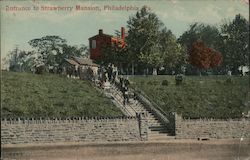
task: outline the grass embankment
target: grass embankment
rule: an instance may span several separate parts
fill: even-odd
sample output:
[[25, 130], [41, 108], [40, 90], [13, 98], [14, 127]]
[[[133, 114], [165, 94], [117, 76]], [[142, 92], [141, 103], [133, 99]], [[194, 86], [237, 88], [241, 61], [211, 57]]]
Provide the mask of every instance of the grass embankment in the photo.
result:
[[112, 102], [101, 93], [96, 90], [91, 84], [90, 82], [79, 80], [70, 79], [65, 77], [60, 77], [57, 75], [52, 75], [48, 74], [42, 75], [36, 75], [28, 73], [18, 73], [2, 71], [2, 79], [1, 83], [2, 87], [1, 93], [2, 113], [2, 117], [67, 117], [90, 116], [88, 117], [95, 116], [109, 117], [116, 116], [122, 116], [122, 112], [112, 104]]
[[[249, 80], [248, 76], [242, 77], [231, 77], [231, 82], [228, 76], [210, 76], [202, 77], [196, 76], [184, 77], [184, 81], [182, 85], [178, 86], [175, 85], [175, 76], [151, 76], [145, 77], [139, 76], [130, 79], [135, 83], [133, 85], [141, 90], [152, 100], [167, 113], [168, 112], [176, 112], [180, 114], [187, 118], [230, 118], [238, 118], [242, 116], [242, 112], [245, 111], [250, 110], [249, 104]], [[167, 80], [169, 82], [167, 86], [161, 84], [163, 80]]]

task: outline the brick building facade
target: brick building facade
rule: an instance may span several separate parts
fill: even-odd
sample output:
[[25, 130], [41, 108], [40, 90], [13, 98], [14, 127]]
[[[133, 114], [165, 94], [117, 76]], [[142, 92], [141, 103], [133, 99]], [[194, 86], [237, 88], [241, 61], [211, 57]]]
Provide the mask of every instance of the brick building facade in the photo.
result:
[[119, 47], [124, 48], [126, 46], [125, 39], [125, 31], [124, 27], [121, 27], [121, 37], [115, 37], [111, 35], [105, 34], [104, 34], [102, 29], [99, 29], [99, 33], [98, 34], [94, 36], [89, 38], [90, 55], [90, 59], [95, 60], [100, 60], [103, 54], [102, 53], [102, 47], [112, 45], [114, 44]]

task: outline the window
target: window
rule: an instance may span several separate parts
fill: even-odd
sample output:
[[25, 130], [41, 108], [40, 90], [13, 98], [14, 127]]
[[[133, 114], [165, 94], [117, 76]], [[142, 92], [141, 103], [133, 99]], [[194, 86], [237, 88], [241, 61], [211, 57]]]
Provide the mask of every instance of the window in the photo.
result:
[[92, 40], [92, 49], [95, 49], [96, 47], [96, 40]]

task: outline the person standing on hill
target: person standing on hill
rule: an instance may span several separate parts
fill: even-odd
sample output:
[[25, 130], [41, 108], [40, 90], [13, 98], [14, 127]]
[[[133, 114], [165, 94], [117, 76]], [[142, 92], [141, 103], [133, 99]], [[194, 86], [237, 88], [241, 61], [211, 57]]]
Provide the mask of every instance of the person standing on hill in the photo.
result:
[[129, 103], [129, 98], [128, 91], [128, 87], [125, 86], [123, 89], [123, 96], [124, 100], [123, 98], [123, 104], [125, 105]]
[[121, 92], [124, 84], [124, 80], [122, 76], [119, 78], [120, 82], [120, 83], [119, 85]]
[[108, 77], [108, 79], [111, 83], [112, 74], [113, 70], [112, 72], [112, 67], [110, 63], [107, 69]]
[[117, 78], [118, 70], [116, 66], [112, 65], [112, 71], [113, 69], [112, 78], [112, 83], [116, 83], [115, 82]]
[[129, 87], [130, 83], [128, 77], [126, 77], [126, 80], [125, 78], [124, 83], [125, 87]]
[[123, 80], [122, 88], [124, 101], [123, 102], [124, 106], [126, 103], [129, 103], [129, 95], [128, 91], [129, 93], [129, 88], [128, 88], [130, 83], [128, 79], [128, 76], [127, 78]]

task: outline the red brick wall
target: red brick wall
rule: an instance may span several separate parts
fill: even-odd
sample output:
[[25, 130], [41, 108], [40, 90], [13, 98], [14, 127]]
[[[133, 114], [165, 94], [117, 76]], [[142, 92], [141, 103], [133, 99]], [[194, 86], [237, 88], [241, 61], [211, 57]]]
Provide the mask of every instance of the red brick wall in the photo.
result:
[[[111, 44], [111, 37], [103, 35], [99, 35], [93, 38], [89, 39], [90, 53], [90, 59], [97, 60], [101, 58], [102, 54], [101, 52], [102, 46], [109, 45]], [[92, 40], [96, 40], [96, 48], [94, 49], [92, 49]]]

